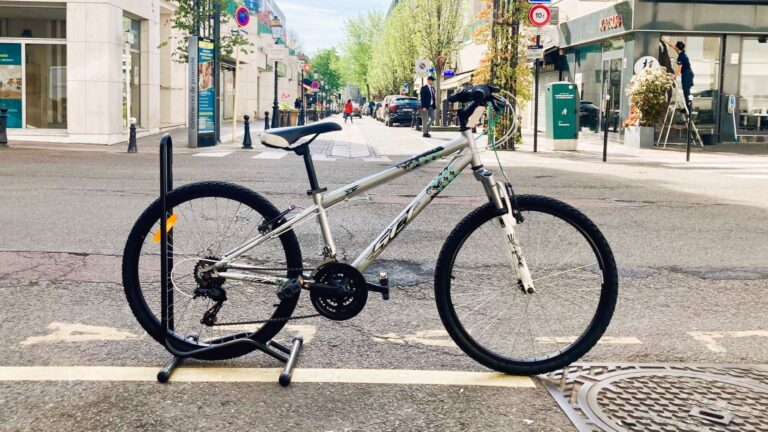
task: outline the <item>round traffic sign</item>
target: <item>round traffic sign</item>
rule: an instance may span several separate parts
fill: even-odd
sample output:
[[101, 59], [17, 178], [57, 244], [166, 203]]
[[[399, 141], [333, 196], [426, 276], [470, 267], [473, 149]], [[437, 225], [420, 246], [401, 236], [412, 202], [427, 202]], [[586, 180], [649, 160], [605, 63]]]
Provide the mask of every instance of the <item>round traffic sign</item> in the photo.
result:
[[240, 7], [235, 11], [235, 16], [237, 23], [239, 27], [245, 27], [249, 24], [250, 18], [250, 13], [246, 7]]
[[320, 88], [320, 83], [317, 81], [313, 81], [311, 85], [312, 89], [317, 90]]
[[549, 8], [545, 5], [538, 4], [533, 6], [530, 10], [529, 15], [529, 20], [532, 25], [540, 27], [548, 25], [551, 18], [551, 12]]

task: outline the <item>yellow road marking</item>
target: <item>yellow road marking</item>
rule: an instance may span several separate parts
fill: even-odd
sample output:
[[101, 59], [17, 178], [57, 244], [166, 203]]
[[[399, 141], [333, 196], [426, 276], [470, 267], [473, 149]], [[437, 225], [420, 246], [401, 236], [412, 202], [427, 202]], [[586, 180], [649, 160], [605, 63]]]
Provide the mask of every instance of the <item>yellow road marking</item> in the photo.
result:
[[74, 342], [103, 341], [114, 341], [136, 339], [141, 337], [129, 332], [110, 327], [94, 326], [75, 323], [65, 323], [53, 322], [47, 326], [48, 329], [56, 331], [47, 335], [29, 337], [20, 343], [23, 345], [31, 345], [43, 343]]
[[755, 330], [751, 331], [742, 331], [720, 332], [687, 332], [690, 337], [705, 344], [706, 348], [713, 352], [722, 353], [727, 351], [725, 347], [721, 345], [719, 340], [725, 338], [762, 337], [768, 337], [768, 331], [762, 330]]
[[[406, 370], [365, 369], [294, 369], [292, 383], [338, 383], [400, 385], [440, 385], [535, 388], [535, 384], [530, 377], [513, 376], [497, 373], [465, 372], [459, 371]], [[129, 367], [43, 366], [41, 367], [0, 367], [0, 382], [90, 381], [97, 382], [155, 382], [159, 367]], [[171, 378], [171, 382], [215, 382], [226, 383], [257, 382], [276, 383], [282, 369], [270, 368], [229, 368], [213, 367], [209, 368], [183, 367], [176, 370]]]
[[[609, 345], [613, 344], [618, 345], [630, 345], [643, 344], [637, 337], [625, 337], [603, 336], [598, 342], [598, 344], [604, 344]], [[535, 342], [546, 344], [569, 344], [576, 341], [577, 337], [573, 336], [571, 337], [537, 337]]]

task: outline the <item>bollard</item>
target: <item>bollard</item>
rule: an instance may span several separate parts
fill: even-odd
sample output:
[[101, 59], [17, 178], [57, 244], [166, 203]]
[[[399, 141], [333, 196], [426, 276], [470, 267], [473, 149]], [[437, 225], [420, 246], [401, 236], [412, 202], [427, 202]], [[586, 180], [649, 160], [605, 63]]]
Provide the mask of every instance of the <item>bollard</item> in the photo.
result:
[[250, 133], [250, 128], [249, 121], [250, 117], [248, 115], [244, 115], [244, 133], [243, 144], [242, 149], [251, 150], [253, 149], [252, 144]]
[[269, 111], [265, 111], [265, 123], [264, 128], [265, 130], [269, 130], [270, 128], [270, 122], [269, 115], [270, 115]]
[[7, 116], [8, 109], [4, 104], [0, 109], [0, 146], [7, 146], [8, 142], [7, 131], [7, 120], [8, 114]]
[[603, 150], [603, 162], [607, 162], [608, 133], [609, 109], [608, 104], [610, 100], [610, 94], [606, 94], [605, 99], [604, 122], [604, 127]]
[[136, 125], [136, 118], [130, 118], [130, 122], [128, 148], [128, 153], [137, 153]]
[[690, 162], [691, 144], [692, 134], [691, 136], [692, 118], [692, 105], [693, 95], [689, 95], [687, 103], [687, 128], [686, 151], [686, 162]]

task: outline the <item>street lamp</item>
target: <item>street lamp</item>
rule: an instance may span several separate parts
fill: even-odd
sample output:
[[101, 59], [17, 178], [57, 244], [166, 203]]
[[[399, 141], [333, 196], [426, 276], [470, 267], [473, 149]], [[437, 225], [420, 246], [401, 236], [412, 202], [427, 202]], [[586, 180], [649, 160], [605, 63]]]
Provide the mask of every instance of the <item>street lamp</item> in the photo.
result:
[[[278, 98], [278, 63], [277, 59], [274, 63], [274, 97], [273, 106], [272, 127], [276, 128], [278, 125], [279, 105]], [[280, 20], [277, 16], [274, 16], [270, 24], [271, 31], [276, 45], [279, 39], [282, 35], [282, 24]]]

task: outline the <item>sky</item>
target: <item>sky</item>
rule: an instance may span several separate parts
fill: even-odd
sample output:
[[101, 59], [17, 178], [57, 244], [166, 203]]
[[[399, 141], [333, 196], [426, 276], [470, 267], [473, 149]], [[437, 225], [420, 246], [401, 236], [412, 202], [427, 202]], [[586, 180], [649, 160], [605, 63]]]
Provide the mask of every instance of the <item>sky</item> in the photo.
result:
[[339, 47], [343, 34], [343, 28], [345, 19], [353, 17], [371, 10], [378, 10], [386, 13], [392, 0], [276, 0], [277, 4], [286, 16], [287, 28], [296, 31], [302, 40], [305, 53], [311, 56], [318, 49], [334, 46]]

